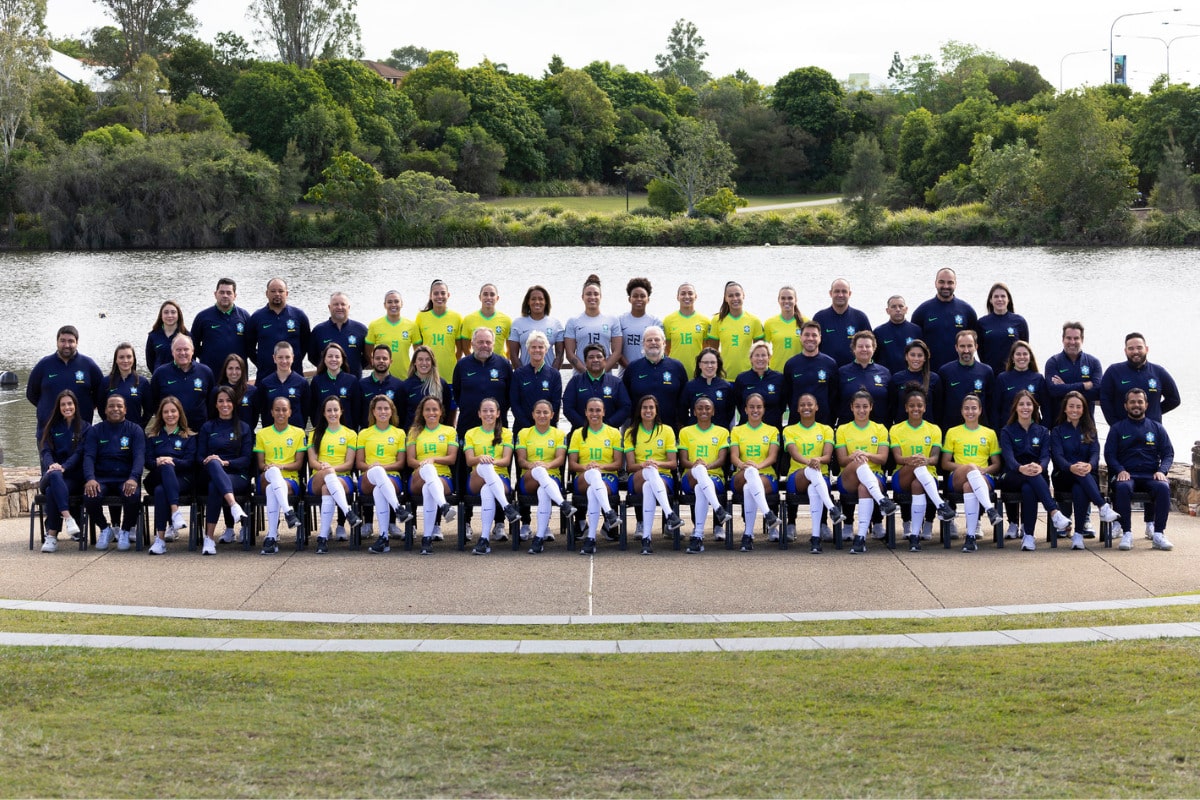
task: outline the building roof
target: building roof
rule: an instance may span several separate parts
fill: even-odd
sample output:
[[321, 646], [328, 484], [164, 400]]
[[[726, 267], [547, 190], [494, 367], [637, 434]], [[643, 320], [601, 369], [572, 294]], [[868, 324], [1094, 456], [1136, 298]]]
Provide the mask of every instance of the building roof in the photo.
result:
[[102, 69], [88, 64], [78, 59], [52, 49], [50, 56], [50, 66], [61, 79], [73, 83], [85, 85], [94, 92], [101, 93], [111, 91], [111, 83]]
[[408, 72], [404, 71], [398, 70], [384, 63], [370, 60], [362, 60], [360, 62], [384, 79], [394, 84], [398, 84], [407, 76]]

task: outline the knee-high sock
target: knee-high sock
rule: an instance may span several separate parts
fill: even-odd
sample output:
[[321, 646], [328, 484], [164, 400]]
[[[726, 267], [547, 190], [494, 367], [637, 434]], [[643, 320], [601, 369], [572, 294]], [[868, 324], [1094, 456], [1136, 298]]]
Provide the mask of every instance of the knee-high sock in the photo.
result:
[[698, 464], [692, 468], [691, 473], [695, 486], [695, 493], [698, 500], [702, 495], [710, 508], [714, 508], [719, 505], [719, 500], [716, 493], [715, 486], [707, 469], [705, 466]]
[[656, 505], [661, 508], [664, 519], [671, 513], [670, 502], [662, 476], [657, 469], [646, 467], [642, 472], [644, 481], [643, 488], [643, 509], [647, 532], [652, 527], [654, 514]]
[[484, 481], [486, 487], [491, 489], [491, 492], [495, 500], [502, 508], [508, 506], [506, 489], [503, 481], [496, 471], [494, 465], [481, 463], [476, 466], [475, 471]]
[[588, 485], [588, 490], [589, 502], [592, 498], [594, 492], [601, 512], [607, 512], [613, 510], [609, 501], [609, 491], [608, 486], [604, 481], [600, 471], [594, 468], [590, 468], [584, 472], [585, 481]]
[[503, 494], [503, 484], [501, 484], [501, 493], [498, 497], [489, 481], [480, 489], [481, 507], [481, 539], [489, 539], [495, 519], [495, 514], [498, 503], [502, 505], [507, 504]]
[[964, 493], [964, 508], [967, 528], [967, 532], [972, 535], [977, 535], [979, 519], [980, 503], [978, 498], [974, 492]]
[[278, 467], [272, 466], [265, 471], [263, 477], [267, 483], [266, 492], [268, 512], [274, 504], [276, 512], [285, 513], [291, 509], [288, 499], [288, 486]]
[[366, 474], [373, 486], [372, 495], [374, 502], [375, 514], [378, 525], [377, 529], [380, 535], [386, 535], [389, 528], [390, 512], [399, 508], [399, 501], [392, 479], [381, 466], [375, 465], [368, 470]]
[[431, 464], [427, 464], [420, 467], [419, 474], [425, 482], [423, 488], [423, 493], [426, 498], [432, 498], [435, 504], [435, 509], [439, 509], [446, 504], [444, 487], [441, 477], [437, 474], [436, 467]]
[[[864, 537], [868, 534], [870, 527], [870, 521], [874, 511], [875, 503], [874, 499], [869, 498], [859, 498], [857, 504], [858, 521], [857, 521], [858, 535]], [[875, 481], [874, 476], [870, 480]]]
[[744, 499], [752, 499], [757, 509], [765, 515], [770, 512], [766, 497], [766, 491], [763, 486], [759, 472], [756, 468], [750, 467], [745, 470], [745, 483], [743, 491]]
[[350, 510], [345, 490], [345, 485], [342, 479], [334, 473], [324, 478], [324, 482], [329, 494], [338, 508], [344, 513]]
[[531, 470], [530, 474], [537, 482], [540, 488], [545, 490], [551, 502], [556, 505], [560, 505], [564, 502], [564, 498], [560, 489], [556, 481], [551, 478], [547, 470], [543, 467], [538, 466]]
[[880, 488], [878, 475], [872, 471], [868, 465], [864, 463], [859, 465], [855, 470], [855, 474], [861, 485], [865, 487], [869, 495], [875, 502], [879, 502], [883, 500], [884, 496]]
[[587, 534], [587, 538], [595, 540], [597, 536], [602, 502], [607, 502], [607, 486], [599, 489], [589, 484], [587, 491], [588, 504], [587, 511], [587, 521], [588, 525]]
[[[818, 512], [822, 508], [832, 510], [836, 506], [832, 500], [826, 480], [820, 471], [811, 467], [805, 467], [804, 474], [810, 483], [809, 490], [810, 505], [818, 506]], [[819, 503], [813, 501], [814, 492]]]
[[[550, 521], [552, 514], [552, 508], [553, 498], [551, 497], [550, 488], [545, 485], [539, 485], [537, 492], [538, 501], [537, 512], [537, 524], [536, 535], [543, 538], [548, 531]], [[551, 480], [551, 485], [554, 489], [558, 489]], [[558, 496], [562, 498], [561, 491]]]
[[334, 497], [328, 494], [321, 497], [320, 525], [318, 535], [318, 537], [328, 537], [331, 531], [332, 523], [335, 511], [336, 501]]
[[919, 468], [914, 471], [914, 476], [924, 490], [925, 495], [933, 503], [935, 507], [940, 507], [944, 502], [937, 485], [935, 477], [925, 468]]
[[985, 511], [993, 507], [990, 496], [990, 490], [986, 479], [982, 472], [977, 470], [973, 470], [967, 473], [967, 480], [971, 487], [973, 493], [978, 499], [980, 504]]
[[925, 494], [913, 494], [911, 506], [911, 529], [913, 534], [919, 534], [924, 522], [925, 511], [927, 504], [927, 499]]

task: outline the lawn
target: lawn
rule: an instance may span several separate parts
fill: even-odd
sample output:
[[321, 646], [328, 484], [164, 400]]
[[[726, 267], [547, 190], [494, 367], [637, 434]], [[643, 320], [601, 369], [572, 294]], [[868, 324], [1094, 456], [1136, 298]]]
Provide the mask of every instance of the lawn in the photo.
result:
[[0, 793], [4, 796], [781, 796], [1188, 796], [1197, 794], [1199, 684], [1190, 665], [1200, 660], [1200, 641], [1155, 641], [972, 649], [621, 656], [499, 656], [162, 652], [19, 648], [0, 649]]
[[[532, 209], [555, 206], [578, 213], [614, 213], [626, 211], [625, 195], [613, 196], [559, 197], [532, 197], [498, 198], [486, 201], [489, 206], [523, 209]], [[776, 195], [747, 197], [750, 209], [757, 206], [784, 204], [831, 198], [838, 195]], [[631, 193], [629, 199], [629, 209], [633, 209], [647, 204], [645, 193]]]

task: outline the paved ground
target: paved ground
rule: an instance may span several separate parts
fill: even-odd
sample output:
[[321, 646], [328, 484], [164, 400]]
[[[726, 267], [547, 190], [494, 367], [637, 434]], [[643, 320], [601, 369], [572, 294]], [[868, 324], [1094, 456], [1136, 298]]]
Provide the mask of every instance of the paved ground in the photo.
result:
[[653, 557], [603, 544], [595, 558], [567, 552], [562, 536], [541, 556], [514, 553], [501, 544], [486, 558], [455, 552], [448, 543], [428, 558], [396, 548], [385, 556], [336, 548], [328, 555], [290, 551], [287, 537], [278, 556], [264, 556], [235, 547], [208, 558], [187, 551], [181, 540], [164, 557], [135, 552], [80, 552], [67, 544], [55, 555], [28, 550], [28, 522], [23, 519], [0, 522], [0, 599], [245, 611], [423, 615], [546, 615], [580, 617], [591, 615], [776, 614], [970, 608], [1004, 605], [1146, 598], [1200, 590], [1200, 519], [1173, 513], [1168, 533], [1176, 548], [1171, 552], [1154, 551], [1138, 531], [1133, 552], [1108, 549], [1089, 539], [1086, 551], [1052, 550], [1040, 541], [1038, 551], [1024, 554], [1011, 544], [1001, 551], [987, 545], [974, 555], [932, 546], [917, 554], [872, 543], [864, 556], [831, 549], [816, 557], [802, 547], [782, 552], [763, 543], [751, 554], [715, 549], [691, 557], [657, 541]]

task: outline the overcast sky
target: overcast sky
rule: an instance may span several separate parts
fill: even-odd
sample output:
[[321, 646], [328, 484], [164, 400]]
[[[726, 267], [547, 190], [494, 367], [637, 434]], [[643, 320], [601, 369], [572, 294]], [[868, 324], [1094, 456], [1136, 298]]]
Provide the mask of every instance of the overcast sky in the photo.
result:
[[[874, 82], [884, 80], [893, 54], [935, 53], [948, 39], [971, 43], [1007, 58], [1033, 63], [1057, 89], [1061, 75], [1066, 87], [1101, 84], [1107, 76], [1107, 53], [1067, 54], [1108, 48], [1110, 29], [1118, 15], [1166, 9], [1171, 3], [1101, 0], [1078, 4], [1059, 0], [1010, 0], [998, 3], [975, 3], [964, 0], [845, 0], [841, 2], [802, 0], [761, 0], [743, 5], [725, 0], [696, 0], [675, 4], [626, 0], [580, 3], [569, 0], [457, 0], [453, 2], [411, 3], [359, 0], [357, 9], [366, 57], [382, 61], [393, 49], [408, 44], [459, 52], [461, 66], [473, 66], [486, 57], [514, 71], [540, 77], [552, 54], [560, 54], [568, 66], [581, 67], [598, 58], [638, 71], [655, 68], [654, 55], [663, 51], [667, 35], [675, 20], [683, 16], [695, 23], [706, 42], [708, 71], [719, 77], [741, 68], [768, 85], [795, 68], [816, 65], [845, 81], [851, 73], [870, 73]], [[1172, 82], [1200, 83], [1200, 3], [1177, 13], [1148, 13], [1116, 21], [1115, 52], [1128, 55], [1129, 83], [1141, 92], [1166, 68], [1167, 43], [1177, 37], [1193, 37], [1170, 45]], [[246, 17], [244, 0], [195, 0], [192, 11], [201, 23], [201, 38], [211, 41], [216, 32], [232, 30], [252, 39], [254, 25]], [[49, 0], [48, 24], [54, 37], [72, 36], [111, 22], [94, 0]]]

